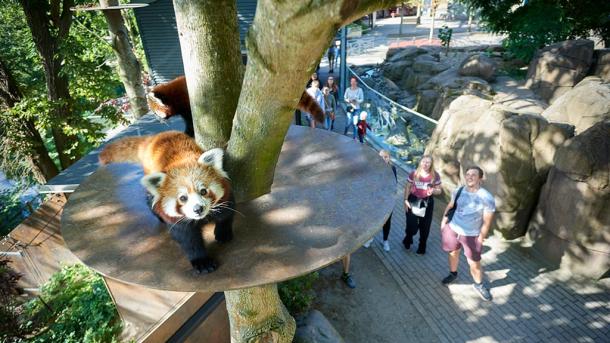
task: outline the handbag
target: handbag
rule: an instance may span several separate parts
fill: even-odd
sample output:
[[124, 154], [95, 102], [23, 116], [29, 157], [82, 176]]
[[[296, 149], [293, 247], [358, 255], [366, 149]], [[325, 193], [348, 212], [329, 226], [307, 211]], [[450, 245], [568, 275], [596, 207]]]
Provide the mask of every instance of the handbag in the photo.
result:
[[450, 209], [447, 212], [445, 216], [448, 218], [447, 223], [449, 223], [452, 219], [454, 215], [457, 208], [457, 201], [464, 187], [463, 186], [459, 188], [454, 201], [454, 206]]
[[[408, 200], [411, 206], [411, 211], [415, 216], [420, 217], [424, 217], [426, 213], [426, 211], [428, 204], [428, 200], [415, 197], [410, 197], [409, 200]], [[411, 199], [414, 198], [414, 200]]]

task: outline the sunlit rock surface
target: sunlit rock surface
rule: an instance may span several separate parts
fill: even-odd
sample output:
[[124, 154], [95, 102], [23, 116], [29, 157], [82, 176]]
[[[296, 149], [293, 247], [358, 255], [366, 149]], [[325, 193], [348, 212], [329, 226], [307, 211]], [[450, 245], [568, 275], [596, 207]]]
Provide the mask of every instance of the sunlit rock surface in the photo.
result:
[[556, 150], [572, 133], [571, 126], [550, 124], [540, 115], [521, 113], [502, 105], [471, 95], [463, 95], [454, 100], [443, 114], [426, 148], [426, 154], [432, 154], [436, 170], [440, 172], [444, 182], [445, 195], [450, 193], [457, 185], [461, 184], [460, 177], [469, 165], [479, 165], [486, 173], [484, 187], [495, 195], [497, 207], [495, 226], [507, 239], [516, 238], [525, 234], [530, 215], [536, 204], [539, 191], [546, 178]]
[[597, 278], [609, 275], [610, 271], [610, 119], [598, 123], [565, 143], [556, 153], [555, 164], [550, 170], [547, 182], [542, 189], [539, 202], [528, 228], [528, 238], [534, 242], [533, 248], [542, 253], [546, 258], [560, 267], [572, 273]]

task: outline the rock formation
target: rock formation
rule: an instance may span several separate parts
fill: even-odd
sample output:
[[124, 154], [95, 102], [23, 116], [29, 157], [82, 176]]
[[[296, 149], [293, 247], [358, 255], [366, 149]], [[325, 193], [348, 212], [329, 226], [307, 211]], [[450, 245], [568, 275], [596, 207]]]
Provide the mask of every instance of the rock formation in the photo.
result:
[[560, 96], [568, 91], [586, 76], [590, 68], [592, 62], [594, 43], [589, 40], [582, 39], [560, 42], [540, 49], [530, 63], [528, 70], [527, 81], [526, 85], [536, 92], [541, 98], [551, 104]]
[[426, 148], [426, 153], [433, 156], [436, 169], [440, 172], [444, 182], [443, 186], [447, 194], [461, 183], [460, 176], [468, 165], [479, 165], [486, 173], [485, 188], [496, 196], [497, 208], [495, 226], [506, 238], [511, 239], [524, 235], [540, 189], [545, 180], [556, 150], [572, 133], [571, 127], [565, 125], [551, 124], [539, 115], [522, 113], [479, 97], [471, 95], [463, 95], [454, 100], [444, 112]]
[[577, 134], [584, 131], [598, 122], [610, 118], [610, 83], [604, 81], [598, 77], [591, 76], [584, 79], [574, 87], [556, 99], [554, 103], [545, 110], [542, 114], [546, 119], [552, 122], [567, 123], [575, 126], [575, 130]]
[[555, 164], [550, 170], [547, 182], [542, 189], [537, 207], [528, 228], [528, 238], [534, 242], [533, 248], [541, 253], [557, 266], [572, 273], [598, 278], [610, 276], [610, 123], [610, 119], [600, 122], [566, 142], [557, 152], [554, 160]]
[[599, 49], [594, 51], [593, 61], [594, 61], [590, 71], [590, 75], [594, 75], [599, 77], [606, 82], [610, 82], [610, 49]]
[[470, 76], [479, 77], [487, 81], [492, 81], [495, 77], [496, 68], [496, 63], [490, 58], [480, 53], [476, 53], [469, 56], [460, 64], [459, 68], [458, 73], [463, 76]]

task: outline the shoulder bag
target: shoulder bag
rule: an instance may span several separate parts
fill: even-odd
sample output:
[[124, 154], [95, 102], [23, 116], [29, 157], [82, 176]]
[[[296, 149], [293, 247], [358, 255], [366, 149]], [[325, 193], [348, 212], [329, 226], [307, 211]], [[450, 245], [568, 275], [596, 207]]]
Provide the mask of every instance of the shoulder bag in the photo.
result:
[[447, 211], [446, 216], [448, 219], [447, 223], [449, 223], [452, 219], [454, 215], [457, 208], [458, 200], [464, 187], [465, 186], [463, 186], [458, 189], [455, 200], [454, 201], [454, 206], [450, 209]]

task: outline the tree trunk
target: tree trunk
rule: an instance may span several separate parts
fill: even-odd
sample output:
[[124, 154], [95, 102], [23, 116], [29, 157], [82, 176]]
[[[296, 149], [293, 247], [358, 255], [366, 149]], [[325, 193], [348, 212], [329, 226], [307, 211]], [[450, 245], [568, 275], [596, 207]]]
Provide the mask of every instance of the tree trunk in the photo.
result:
[[67, 37], [72, 21], [72, 16], [70, 9], [74, 4], [74, 0], [51, 0], [51, 4], [45, 0], [20, 0], [37, 49], [42, 59], [45, 75], [49, 100], [56, 104], [51, 114], [57, 122], [51, 130], [62, 168], [66, 168], [80, 158], [80, 154], [73, 148], [78, 142], [77, 136], [64, 134], [62, 127], [69, 126], [72, 121], [72, 100], [69, 92], [67, 77], [60, 72], [64, 60], [59, 47], [60, 42]]
[[404, 13], [404, 3], [401, 3], [401, 5], [400, 10], [401, 8], [400, 18], [399, 31], [399, 35], [402, 35], [403, 31], [403, 27]]
[[[395, 0], [315, 2], [260, 0], [257, 4], [256, 16], [247, 36], [248, 63], [242, 84], [240, 71], [241, 61], [235, 2], [230, 0], [193, 2], [185, 0], [174, 0], [174, 4], [197, 142], [204, 148], [227, 146], [227, 168], [238, 201], [253, 199], [268, 192], [272, 183], [275, 166], [294, 111], [308, 79], [339, 28], [372, 11], [393, 5]], [[225, 292], [233, 342], [290, 342], [294, 333], [294, 321], [286, 312], [278, 297], [276, 284], [242, 290]]]
[[30, 165], [33, 174], [39, 184], [45, 184], [52, 178], [56, 176], [59, 172], [58, 168], [50, 157], [38, 130], [37, 130], [33, 121], [28, 119], [29, 120], [24, 120], [23, 125], [24, 133], [29, 144], [31, 144], [31, 151], [28, 157], [28, 162]]
[[[50, 157], [42, 139], [32, 119], [16, 118], [6, 118], [11, 121], [5, 129], [6, 139], [10, 140], [10, 146], [19, 153], [27, 156], [28, 163], [34, 176], [40, 184], [44, 184], [51, 178], [57, 175], [59, 171]], [[22, 99], [22, 95], [10, 71], [0, 59], [0, 103], [1, 107], [11, 108]], [[9, 126], [19, 131], [10, 134]]]
[[429, 42], [432, 42], [434, 29], [435, 25], [435, 19], [436, 11], [438, 4], [437, 0], [432, 0], [431, 7], [431, 12], [432, 20], [429, 35]]
[[307, 80], [315, 69], [326, 47], [328, 47], [338, 28], [374, 10], [394, 5], [396, 1], [343, 1], [315, 3], [296, 1], [275, 2], [268, 0], [258, 2], [255, 18], [246, 38], [248, 53], [248, 63], [227, 151], [228, 155], [228, 170], [234, 184], [236, 196], [239, 200], [251, 199], [268, 192], [272, 183], [275, 167], [284, 138], [292, 119], [292, 113], [302, 94]]
[[268, 285], [240, 290], [229, 291], [225, 291], [226, 304], [230, 322], [232, 343], [258, 343], [268, 342], [287, 343], [291, 342], [295, 332], [296, 326], [295, 320], [288, 312], [279, 297], [276, 284]]
[[242, 74], [241, 70], [242, 66], [236, 4], [235, 0], [203, 1], [173, 0], [182, 53], [196, 139], [202, 148], [207, 149], [219, 147], [225, 148], [231, 135], [231, 127], [241, 88]]
[[[118, 67], [119, 75], [124, 86], [131, 105], [131, 111], [137, 119], [148, 112], [148, 107], [146, 99], [146, 93], [142, 83], [141, 66], [133, 51], [133, 47], [130, 41], [128, 31], [124, 23], [123, 17], [120, 10], [108, 10], [103, 12], [108, 24], [112, 46], [118, 61]], [[115, 6], [119, 4], [118, 0], [100, 0], [101, 7]]]

